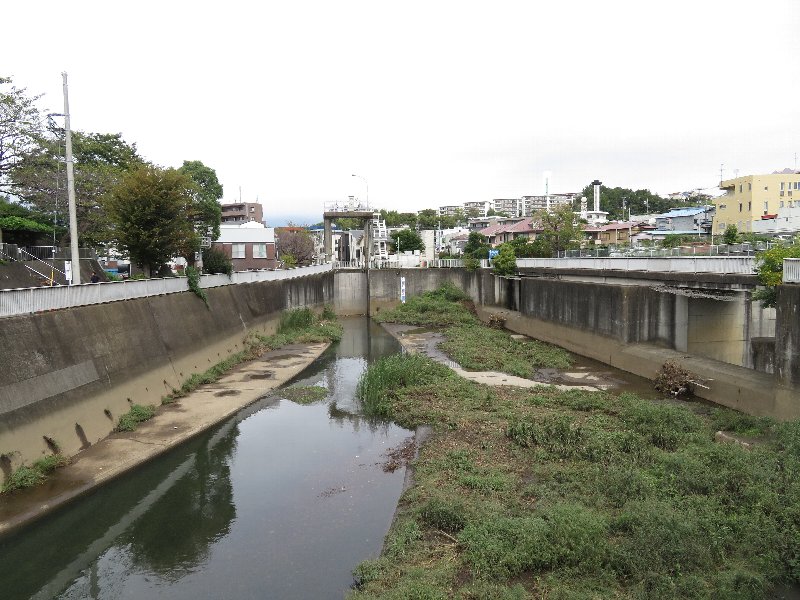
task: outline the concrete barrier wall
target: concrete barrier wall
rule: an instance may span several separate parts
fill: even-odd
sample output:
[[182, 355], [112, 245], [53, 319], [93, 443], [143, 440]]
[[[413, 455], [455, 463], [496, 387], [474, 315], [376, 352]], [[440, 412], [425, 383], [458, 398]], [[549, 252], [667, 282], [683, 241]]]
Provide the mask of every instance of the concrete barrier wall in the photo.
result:
[[675, 312], [676, 296], [657, 292], [648, 287], [618, 286], [538, 278], [525, 278], [520, 281], [520, 312], [524, 315], [603, 335], [624, 343], [647, 342], [657, 343], [672, 348], [676, 347], [676, 331]]
[[0, 453], [5, 457], [0, 464], [6, 470], [24, 461], [28, 462], [49, 451], [45, 436], [55, 441], [69, 455], [107, 435], [132, 404], [159, 404], [163, 395], [180, 386], [192, 373], [201, 372], [242, 348], [244, 338], [249, 331], [272, 333], [283, 310], [302, 306], [319, 307], [333, 300], [333, 272], [298, 279], [226, 286], [207, 290], [210, 309], [191, 291], [3, 319], [0, 329], [0, 347], [5, 348], [0, 358]]

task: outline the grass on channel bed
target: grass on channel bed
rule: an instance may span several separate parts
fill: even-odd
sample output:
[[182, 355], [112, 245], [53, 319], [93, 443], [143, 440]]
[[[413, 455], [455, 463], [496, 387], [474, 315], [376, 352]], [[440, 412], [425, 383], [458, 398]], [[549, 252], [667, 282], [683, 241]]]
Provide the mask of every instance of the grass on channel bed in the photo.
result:
[[58, 468], [65, 466], [69, 461], [66, 457], [59, 453], [45, 456], [34, 462], [32, 466], [21, 466], [11, 473], [2, 486], [2, 492], [5, 493], [38, 485], [44, 482], [49, 474]]
[[265, 352], [295, 343], [311, 343], [334, 342], [340, 340], [342, 335], [342, 327], [329, 307], [325, 307], [321, 315], [317, 315], [307, 307], [287, 311], [282, 314], [276, 333], [269, 336], [253, 333], [246, 338], [244, 350], [233, 354], [202, 373], [194, 373], [184, 381], [180, 389], [176, 389], [162, 399], [162, 404], [171, 403], [193, 391], [201, 385], [213, 383], [242, 363], [255, 359]]
[[325, 399], [328, 394], [328, 390], [320, 386], [292, 386], [279, 390], [278, 395], [284, 398], [299, 404], [311, 404]]
[[536, 340], [519, 340], [512, 338], [509, 332], [488, 327], [479, 321], [472, 311], [466, 294], [449, 283], [436, 290], [412, 297], [405, 303], [392, 310], [380, 312], [374, 319], [380, 322], [388, 322], [441, 328], [446, 340], [438, 346], [466, 370], [494, 370], [528, 378], [532, 377], [536, 368], [568, 368], [572, 363], [571, 355], [561, 348]]
[[437, 290], [426, 292], [420, 295], [411, 297], [404, 303], [393, 309], [382, 311], [372, 318], [377, 322], [387, 322], [430, 327], [439, 327], [460, 324], [466, 324], [478, 322], [467, 294], [448, 282]]
[[562, 348], [533, 339], [519, 340], [512, 338], [506, 331], [490, 328], [481, 324], [467, 324], [448, 328], [444, 331], [445, 341], [439, 344], [439, 348], [446, 352], [449, 356], [467, 370], [490, 370], [499, 371], [527, 378], [532, 377], [537, 367], [565, 369], [570, 367], [572, 363], [571, 355]]
[[130, 432], [135, 430], [139, 424], [152, 418], [155, 414], [155, 407], [152, 405], [145, 406], [137, 404], [133, 404], [128, 412], [120, 416], [116, 427], [116, 431], [123, 432]]
[[[435, 429], [415, 463], [415, 483], [402, 496], [381, 557], [362, 563], [353, 574], [358, 585], [351, 598], [526, 598], [571, 599], [607, 598], [744, 599], [771, 598], [776, 585], [800, 583], [800, 423], [744, 418], [733, 411], [645, 400], [634, 395], [545, 388], [486, 387], [451, 374], [438, 377], [440, 365], [419, 357], [393, 357], [409, 368], [373, 363], [361, 382], [377, 377], [390, 383], [377, 413], [410, 428], [426, 422]], [[765, 435], [749, 450], [737, 444], [715, 443], [713, 434], [721, 426]], [[427, 373], [420, 381], [408, 375], [413, 372]]]

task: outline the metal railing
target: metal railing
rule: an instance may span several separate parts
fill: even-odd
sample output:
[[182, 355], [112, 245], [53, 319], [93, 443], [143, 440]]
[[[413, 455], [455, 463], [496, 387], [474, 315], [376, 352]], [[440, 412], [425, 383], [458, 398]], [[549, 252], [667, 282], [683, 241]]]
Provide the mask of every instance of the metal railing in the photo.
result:
[[784, 283], [800, 283], [800, 259], [794, 259], [786, 258], [783, 263], [783, 279]]
[[696, 273], [743, 274], [754, 274], [755, 258], [748, 256], [709, 256], [677, 257], [666, 258], [656, 257], [615, 257], [551, 258], [537, 258], [517, 259], [517, 268], [548, 268], [571, 269], [602, 270]]
[[[82, 306], [188, 291], [188, 280], [184, 276], [173, 278], [136, 280], [67, 286], [27, 288], [0, 291], [0, 317], [2, 317]], [[255, 282], [284, 280], [328, 272], [332, 269], [331, 263], [293, 269], [273, 271], [268, 270], [235, 272], [230, 278], [226, 275], [203, 275], [200, 279], [200, 287], [209, 288]]]
[[698, 244], [686, 245], [673, 248], [619, 247], [597, 248], [590, 248], [562, 251], [558, 253], [558, 258], [601, 257], [669, 257], [692, 256], [752, 256], [757, 252], [765, 250], [777, 245], [784, 245], [784, 242], [754, 242], [756, 243], [726, 244], [711, 245], [707, 244]]

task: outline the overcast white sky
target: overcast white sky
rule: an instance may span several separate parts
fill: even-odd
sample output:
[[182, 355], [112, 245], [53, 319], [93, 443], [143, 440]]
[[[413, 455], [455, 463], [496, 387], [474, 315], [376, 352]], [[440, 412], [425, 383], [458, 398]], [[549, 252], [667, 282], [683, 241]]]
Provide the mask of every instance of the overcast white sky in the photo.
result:
[[162, 166], [180, 166], [183, 160], [200, 160], [216, 170], [228, 200], [261, 201], [269, 222], [320, 220], [323, 202], [366, 193], [362, 176], [368, 180], [371, 206], [406, 210], [544, 192], [543, 172], [552, 171], [550, 192], [578, 191], [596, 177], [609, 186], [645, 188], [661, 194], [716, 185], [723, 162], [726, 177], [791, 168], [800, 149], [800, 0], [673, 0], [656, 3], [639, 0], [469, 1], [300, 0], [203, 2], [140, 0], [134, 3], [73, 1], [11, 2], [3, 6], [3, 59], [0, 72], [31, 93], [45, 93], [43, 107], [62, 112], [61, 71], [68, 71], [73, 129], [95, 132], [121, 132], [146, 158]]

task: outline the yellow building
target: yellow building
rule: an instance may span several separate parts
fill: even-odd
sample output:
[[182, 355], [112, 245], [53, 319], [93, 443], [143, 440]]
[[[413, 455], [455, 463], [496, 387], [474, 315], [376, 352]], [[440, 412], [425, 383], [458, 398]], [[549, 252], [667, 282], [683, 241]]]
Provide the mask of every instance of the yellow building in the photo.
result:
[[789, 169], [765, 175], [749, 175], [720, 182], [720, 189], [725, 190], [725, 195], [714, 199], [716, 210], [713, 225], [713, 234], [718, 235], [723, 234], [727, 226], [735, 225], [740, 232], [750, 232], [753, 228], [751, 223], [762, 220], [763, 215], [774, 215], [782, 208], [792, 208], [800, 205], [800, 172]]

